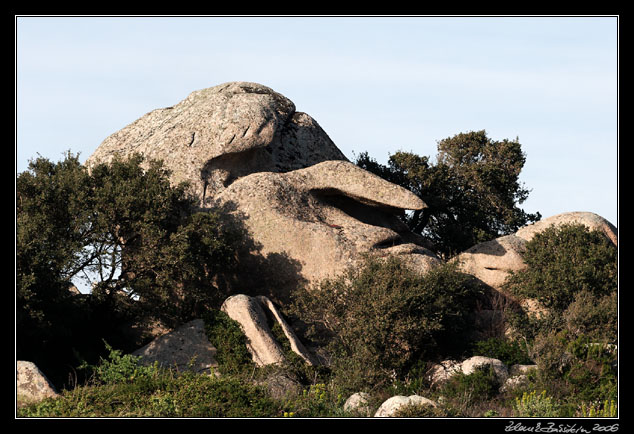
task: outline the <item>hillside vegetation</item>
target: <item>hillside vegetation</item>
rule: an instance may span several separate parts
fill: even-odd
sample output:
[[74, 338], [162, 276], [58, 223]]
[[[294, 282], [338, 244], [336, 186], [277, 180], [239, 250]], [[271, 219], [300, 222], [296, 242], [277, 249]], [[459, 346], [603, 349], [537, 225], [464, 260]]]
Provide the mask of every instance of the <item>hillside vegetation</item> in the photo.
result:
[[[241, 271], [235, 251], [253, 245], [242, 228], [217, 209], [201, 212], [185, 185], [171, 186], [168, 172], [156, 161], [141, 170], [142, 157], [94, 166], [89, 173], [70, 153], [60, 164], [39, 158], [17, 180], [17, 276], [16, 299], [17, 359], [34, 361], [61, 392], [60, 397], [18, 408], [18, 417], [347, 417], [371, 416], [389, 397], [418, 395], [432, 400], [436, 405], [407, 405], [394, 415], [404, 417], [614, 417], [617, 411], [618, 259], [616, 247], [601, 233], [576, 224], [552, 226], [528, 240], [523, 257], [527, 268], [510, 274], [501, 292], [493, 290], [448, 261], [422, 275], [397, 258], [369, 256], [341, 276], [295, 289], [291, 304], [279, 306], [304, 343], [317, 350], [325, 364], [311, 367], [295, 354], [279, 327], [272, 331], [285, 350], [286, 364], [260, 367], [253, 364], [240, 326], [219, 309], [232, 290], [228, 283]], [[430, 214], [402, 217], [422, 234], [430, 234], [443, 258], [449, 258], [475, 241], [487, 240], [539, 218], [516, 210], [513, 198], [523, 200], [527, 193], [514, 182], [523, 162], [518, 143], [504, 141], [513, 159], [511, 182], [516, 196], [497, 195], [509, 211], [496, 216], [490, 227], [476, 210], [452, 218], [450, 208], [461, 205], [456, 195], [424, 197], [435, 204]], [[199, 374], [143, 365], [131, 353], [149, 339], [151, 323], [170, 328], [196, 318], [205, 320], [207, 337], [217, 350], [218, 370]], [[455, 192], [467, 192], [463, 183], [476, 172], [483, 176], [468, 194], [483, 204], [495, 196], [482, 180], [492, 178], [484, 172], [456, 171], [459, 146], [447, 138], [443, 156], [433, 171], [418, 171], [404, 153], [390, 164], [403, 182], [437, 186], [450, 177], [456, 181]], [[506, 367], [529, 365], [533, 367], [509, 385], [490, 364], [468, 372], [459, 371], [440, 382], [433, 374], [441, 362], [461, 361], [480, 355], [500, 361]], [[493, 144], [482, 134], [472, 134], [467, 142], [480, 142], [485, 156], [461, 155], [470, 164], [485, 161]], [[501, 317], [501, 327], [482, 329], [477, 320], [491, 310]], [[99, 276], [89, 296], [70, 291], [74, 283], [93, 280]], [[366, 407], [343, 408], [349, 396], [364, 391]], [[506, 180], [498, 170], [505, 161], [483, 168]], [[521, 309], [528, 302], [537, 309]], [[447, 245], [439, 245], [446, 233]]]

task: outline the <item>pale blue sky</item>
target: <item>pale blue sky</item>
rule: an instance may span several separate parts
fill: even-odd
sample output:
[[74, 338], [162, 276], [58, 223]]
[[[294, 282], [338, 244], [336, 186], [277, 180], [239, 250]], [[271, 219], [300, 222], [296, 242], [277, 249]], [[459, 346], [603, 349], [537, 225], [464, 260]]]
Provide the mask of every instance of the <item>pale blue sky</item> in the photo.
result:
[[463, 132], [485, 129], [493, 140], [518, 138], [528, 158], [520, 179], [532, 192], [521, 208], [547, 216], [570, 211], [593, 211], [617, 225], [618, 187], [618, 18], [613, 16], [581, 17], [38, 17], [16, 17], [16, 170], [21, 173], [38, 154], [57, 162], [68, 149], [85, 160], [107, 136], [154, 109], [174, 105], [195, 90], [231, 81], [254, 81], [270, 87], [292, 100], [298, 110], [312, 115], [349, 159], [364, 150], [383, 163], [395, 151], [404, 150], [435, 158], [438, 140]]

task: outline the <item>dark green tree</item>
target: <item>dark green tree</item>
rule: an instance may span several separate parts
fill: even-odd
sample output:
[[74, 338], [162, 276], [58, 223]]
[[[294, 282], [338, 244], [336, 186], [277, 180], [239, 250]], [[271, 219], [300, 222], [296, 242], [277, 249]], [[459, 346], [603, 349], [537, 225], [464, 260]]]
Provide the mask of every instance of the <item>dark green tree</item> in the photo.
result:
[[[92, 350], [79, 342], [94, 342], [94, 348], [103, 348], [102, 337], [116, 348], [125, 348], [124, 338], [115, 332], [127, 322], [153, 318], [172, 326], [200, 315], [226, 297], [221, 275], [235, 264], [234, 248], [240, 240], [238, 232], [222, 218], [221, 212], [197, 210], [194, 199], [188, 195], [186, 185], [170, 186], [169, 175], [160, 162], [146, 162], [138, 154], [127, 160], [116, 159], [108, 164], [98, 164], [89, 171], [69, 152], [63, 161], [53, 163], [42, 157], [30, 162], [28, 170], [18, 175], [16, 181], [16, 317], [18, 357], [34, 361], [43, 354], [78, 353], [83, 357]], [[89, 297], [75, 296], [68, 288], [83, 281], [92, 288]]]
[[616, 293], [618, 285], [617, 248], [599, 231], [590, 231], [582, 224], [566, 224], [559, 226], [551, 226], [538, 234], [526, 244], [526, 250], [522, 256], [527, 265], [525, 269], [511, 274], [505, 283], [505, 289], [518, 297], [536, 299], [545, 307], [561, 315], [575, 300], [577, 295], [582, 293], [589, 297], [602, 298]]
[[433, 243], [437, 252], [446, 257], [452, 256], [478, 243], [514, 232], [524, 225], [541, 219], [540, 213], [528, 214], [517, 206], [525, 201], [529, 193], [518, 180], [526, 158], [518, 140], [494, 141], [487, 137], [485, 130], [475, 132], [463, 133], [439, 141], [437, 158], [435, 164], [427, 157], [408, 152], [398, 152], [390, 156], [387, 166], [382, 165], [365, 153], [361, 153], [356, 160], [357, 165], [411, 191], [422, 199], [429, 206], [402, 217], [413, 232], [423, 235]]

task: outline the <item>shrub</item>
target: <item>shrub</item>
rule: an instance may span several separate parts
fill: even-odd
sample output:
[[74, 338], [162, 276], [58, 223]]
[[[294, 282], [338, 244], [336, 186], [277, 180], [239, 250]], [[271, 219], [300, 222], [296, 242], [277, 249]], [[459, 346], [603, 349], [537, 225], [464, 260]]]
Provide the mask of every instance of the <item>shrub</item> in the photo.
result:
[[539, 368], [534, 384], [545, 389], [560, 400], [559, 413], [572, 415], [578, 407], [578, 401], [591, 402], [617, 399], [617, 377], [612, 365], [616, 355], [606, 350], [605, 344], [616, 343], [618, 330], [617, 249], [599, 231], [590, 231], [583, 225], [564, 225], [560, 227], [551, 227], [539, 234], [526, 244], [527, 250], [524, 256], [528, 266], [525, 270], [511, 275], [506, 284], [506, 288], [518, 296], [534, 298], [547, 308], [547, 313], [540, 317], [518, 313], [511, 321], [513, 325], [527, 340], [530, 357], [538, 364]]
[[316, 383], [303, 390], [301, 395], [285, 403], [287, 417], [333, 417], [331, 416], [345, 417], [350, 415], [343, 411], [343, 405], [345, 401], [344, 396], [335, 384]]
[[437, 407], [427, 404], [407, 404], [399, 408], [394, 412], [393, 417], [410, 418], [420, 418], [429, 417], [440, 418], [451, 417], [445, 409], [441, 407]]
[[511, 341], [501, 338], [491, 338], [487, 340], [477, 342], [474, 344], [473, 355], [479, 355], [494, 358], [499, 360], [507, 366], [510, 366], [516, 364], [528, 364], [532, 362], [528, 355], [527, 351], [524, 345], [516, 341]]
[[454, 265], [439, 266], [423, 275], [410, 270], [396, 257], [381, 258], [367, 257], [358, 269], [351, 268], [345, 275], [326, 281], [315, 287], [297, 294], [294, 300], [297, 316], [313, 326], [313, 330], [320, 328], [330, 340], [329, 344], [333, 358], [333, 370], [344, 374], [338, 377], [357, 391], [365, 385], [377, 384], [402, 375], [418, 360], [433, 356], [459, 343], [468, 326], [468, 314], [472, 311], [475, 297], [479, 290], [472, 278], [457, 271]]
[[[16, 177], [16, 351], [18, 359], [34, 361], [60, 389], [71, 366], [76, 366], [84, 359], [94, 364], [103, 353], [102, 338], [129, 351], [137, 346], [123, 330], [134, 322], [144, 323], [155, 318], [170, 327], [198, 317], [206, 310], [217, 305], [226, 295], [227, 290], [219, 284], [224, 274], [235, 270], [235, 252], [242, 239], [242, 232], [227, 223], [221, 210], [199, 211], [185, 184], [174, 186], [169, 180], [169, 172], [158, 161], [147, 161], [139, 155], [93, 166], [90, 171], [69, 153], [57, 164], [40, 157], [30, 163], [28, 169]], [[91, 289], [90, 297], [76, 296], [69, 291], [70, 286], [81, 282]]]
[[577, 293], [584, 291], [599, 297], [610, 295], [617, 290], [617, 249], [601, 232], [588, 230], [583, 224], [566, 224], [558, 227], [552, 226], [539, 233], [530, 241], [526, 243], [526, 251], [522, 256], [528, 267], [511, 275], [505, 284], [507, 290], [518, 296], [536, 299], [546, 308], [560, 314], [565, 311], [573, 301]]
[[467, 407], [471, 406], [476, 402], [493, 398], [498, 392], [501, 385], [491, 365], [479, 367], [472, 373], [468, 375], [461, 372], [455, 374], [442, 386], [441, 393], [445, 398], [453, 402], [456, 406], [464, 411]]
[[122, 351], [113, 349], [108, 343], [104, 341], [106, 349], [109, 353], [108, 359], [101, 358], [100, 364], [93, 368], [96, 381], [106, 384], [115, 384], [129, 382], [139, 377], [149, 375], [156, 370], [139, 364], [140, 357], [136, 357], [129, 354], [122, 354]]
[[514, 405], [514, 409], [517, 417], [538, 417], [542, 418], [559, 417], [560, 415], [557, 404], [553, 401], [552, 397], [546, 395], [545, 389], [543, 392], [538, 395], [535, 390], [529, 393], [524, 393], [521, 398], [516, 398]]
[[246, 338], [238, 322], [232, 319], [224, 312], [220, 310], [209, 310], [204, 316], [206, 334], [212, 344], [217, 350], [215, 358], [218, 364], [219, 371], [224, 374], [231, 374], [236, 375], [251, 370], [254, 366], [251, 356], [247, 348]]
[[613, 400], [606, 400], [602, 403], [581, 404], [580, 410], [582, 417], [588, 417], [592, 418], [601, 417], [608, 417], [612, 418], [617, 416], [617, 403]]
[[603, 341], [613, 343], [617, 343], [618, 321], [618, 295], [616, 291], [604, 296], [597, 296], [588, 291], [580, 291], [575, 296], [572, 302], [562, 314], [565, 329], [575, 336], [584, 336], [589, 338], [596, 342]]

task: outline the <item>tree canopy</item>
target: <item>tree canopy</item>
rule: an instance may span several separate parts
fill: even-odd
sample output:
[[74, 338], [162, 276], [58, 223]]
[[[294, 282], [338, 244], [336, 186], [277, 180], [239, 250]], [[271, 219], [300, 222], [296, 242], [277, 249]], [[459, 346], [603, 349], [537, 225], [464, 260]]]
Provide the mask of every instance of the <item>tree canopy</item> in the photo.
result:
[[390, 156], [387, 165], [380, 164], [365, 152], [356, 157], [355, 164], [413, 192], [429, 206], [425, 209], [406, 214], [403, 218], [413, 232], [420, 234], [432, 241], [437, 252], [446, 257], [454, 255], [478, 243], [517, 231], [520, 227], [541, 219], [540, 213], [530, 214], [517, 207], [527, 199], [529, 192], [519, 181], [519, 176], [525, 162], [525, 157], [518, 140], [495, 141], [487, 137], [486, 131], [461, 133], [438, 142], [438, 155], [434, 164], [429, 157], [401, 151]]
[[[219, 212], [198, 210], [185, 185], [170, 186], [169, 175], [160, 162], [146, 161], [139, 155], [94, 166], [90, 171], [79, 162], [78, 157], [69, 154], [57, 164], [41, 157], [31, 161], [28, 170], [19, 174], [16, 181], [16, 325], [18, 333], [18, 356], [34, 353], [32, 361], [46, 349], [59, 352], [72, 350], [64, 343], [93, 328], [92, 339], [98, 339], [97, 346], [103, 347], [102, 339], [116, 339], [114, 332], [123, 322], [155, 319], [171, 327], [198, 316], [211, 307], [216, 307], [226, 297], [220, 274], [231, 269], [236, 260], [234, 250], [241, 236], [221, 216]], [[74, 295], [69, 289], [75, 286], [89, 286], [91, 294], [88, 298]], [[82, 339], [72, 339], [77, 346]], [[76, 346], [72, 351], [82, 353]]]

